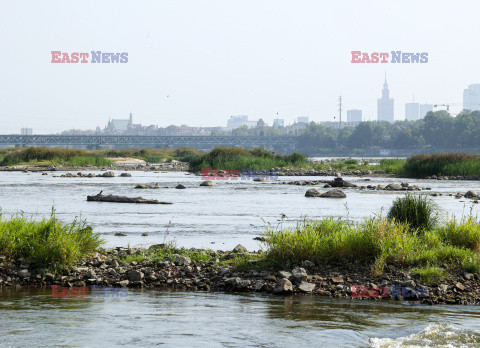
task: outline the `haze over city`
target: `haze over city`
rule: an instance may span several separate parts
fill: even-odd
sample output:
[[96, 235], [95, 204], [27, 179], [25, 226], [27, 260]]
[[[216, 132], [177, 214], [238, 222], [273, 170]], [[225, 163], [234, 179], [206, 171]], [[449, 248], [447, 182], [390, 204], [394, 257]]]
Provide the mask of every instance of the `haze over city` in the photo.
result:
[[[411, 1], [396, 3], [372, 1], [368, 4], [351, 1], [331, 4], [327, 9], [321, 2], [252, 1], [232, 2], [214, 1], [162, 2], [146, 1], [139, 3], [120, 1], [68, 3], [54, 1], [41, 2], [4, 2], [0, 18], [0, 30], [4, 51], [0, 68], [0, 105], [1, 133], [18, 133], [21, 127], [32, 127], [35, 133], [54, 133], [73, 128], [90, 129], [105, 125], [109, 118], [127, 118], [131, 111], [139, 123], [160, 125], [225, 126], [229, 115], [246, 115], [255, 120], [261, 118], [271, 125], [274, 118], [283, 118], [289, 124], [302, 115], [313, 121], [333, 121], [337, 113], [337, 96], [342, 95], [345, 109], [361, 109], [365, 120], [376, 120], [377, 100], [381, 95], [386, 71], [391, 97], [395, 99], [395, 120], [403, 120], [405, 113], [404, 104], [411, 101], [414, 93], [416, 102], [434, 104], [449, 104], [453, 115], [462, 109], [462, 92], [468, 85], [480, 82], [478, 63], [480, 47], [475, 44], [472, 30], [480, 5], [473, 1], [439, 1], [434, 4]], [[51, 50], [66, 52], [128, 52], [128, 64], [51, 64]], [[353, 50], [368, 52], [428, 52], [428, 64], [351, 64]]]

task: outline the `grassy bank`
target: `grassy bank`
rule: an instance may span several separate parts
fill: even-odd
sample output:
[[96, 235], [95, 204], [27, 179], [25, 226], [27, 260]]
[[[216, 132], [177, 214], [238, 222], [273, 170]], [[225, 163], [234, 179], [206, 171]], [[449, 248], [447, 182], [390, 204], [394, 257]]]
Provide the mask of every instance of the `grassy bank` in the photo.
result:
[[107, 166], [115, 163], [111, 159], [127, 157], [141, 159], [151, 163], [157, 163], [174, 160], [185, 161], [189, 161], [193, 158], [202, 154], [202, 152], [197, 150], [188, 148], [166, 149], [130, 149], [108, 150], [92, 150], [70, 149], [63, 149], [40, 147], [29, 147], [31, 148], [13, 149], [6, 149], [0, 150], [0, 166], [9, 166], [21, 164], [40, 165], [60, 165], [75, 167], [79, 167], [88, 165], [99, 166]]
[[234, 148], [218, 147], [206, 154], [193, 158], [190, 162], [190, 171], [199, 171], [203, 168], [220, 169], [227, 169], [240, 170], [243, 168], [249, 168], [255, 170], [262, 170], [279, 167], [298, 167], [308, 165], [308, 160], [304, 155], [297, 153], [285, 156], [281, 155], [259, 148], [248, 150], [241, 148]]
[[40, 267], [45, 267], [60, 268], [74, 265], [83, 258], [96, 250], [102, 243], [98, 234], [93, 233], [91, 228], [82, 223], [74, 222], [71, 224], [66, 224], [60, 221], [53, 215], [40, 221], [35, 221], [19, 215], [10, 218], [6, 218], [0, 215], [0, 254], [15, 259], [21, 258]]
[[436, 223], [437, 212], [432, 209], [434, 205], [427, 199], [408, 196], [396, 201], [390, 210], [387, 218], [377, 217], [365, 220], [361, 223], [351, 223], [341, 219], [329, 218], [317, 221], [306, 221], [296, 227], [279, 230], [268, 230], [265, 235], [266, 252], [265, 261], [278, 267], [286, 267], [300, 264], [306, 260], [321, 264], [348, 261], [370, 265], [373, 272], [379, 275], [388, 264], [413, 270], [426, 280], [438, 279], [446, 272], [468, 272], [475, 273], [480, 270], [480, 222], [472, 216], [459, 221], [451, 220], [442, 225]]
[[407, 159], [402, 169], [401, 173], [408, 177], [419, 178], [436, 175], [437, 176], [461, 176], [480, 175], [480, 155], [463, 153], [439, 153], [437, 154], [424, 154], [413, 156]]
[[266, 233], [267, 259], [279, 265], [283, 266], [300, 264], [306, 260], [319, 263], [327, 263], [333, 261], [360, 261], [370, 263], [373, 271], [379, 273], [389, 264], [404, 266], [408, 268], [415, 267], [425, 268], [434, 267], [453, 269], [457, 268], [474, 273], [480, 271], [480, 256], [478, 252], [480, 244], [480, 227], [477, 221], [468, 219], [458, 222], [450, 222], [444, 226], [419, 234], [411, 232], [407, 224], [397, 222], [384, 219], [371, 219], [359, 224], [353, 224], [337, 219], [328, 218], [322, 220], [305, 223], [295, 228], [278, 231], [270, 231]]

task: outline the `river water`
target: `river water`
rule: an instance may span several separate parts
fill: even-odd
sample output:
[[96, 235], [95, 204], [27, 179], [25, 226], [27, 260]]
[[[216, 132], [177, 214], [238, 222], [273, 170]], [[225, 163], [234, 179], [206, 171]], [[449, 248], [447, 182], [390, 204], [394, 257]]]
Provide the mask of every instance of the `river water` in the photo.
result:
[[[409, 303], [344, 300], [333, 300], [310, 296], [277, 297], [254, 294], [236, 294], [131, 290], [126, 297], [104, 298], [52, 298], [46, 289], [31, 291], [0, 290], [0, 346], [60, 345], [65, 346], [117, 345], [218, 346], [334, 346], [338, 347], [445, 346], [480, 346], [480, 315], [477, 307], [461, 306], [422, 306]], [[131, 177], [99, 178], [56, 178], [51, 175], [43, 176], [39, 173], [0, 172], [0, 206], [4, 215], [20, 213], [37, 218], [50, 213], [53, 207], [58, 218], [68, 222], [77, 217], [85, 218], [106, 241], [106, 246], [137, 246], [173, 241], [179, 246], [230, 249], [240, 243], [250, 249], [258, 249], [262, 246], [252, 238], [260, 235], [268, 223], [273, 227], [292, 226], [306, 218], [320, 218], [328, 216], [341, 216], [356, 221], [386, 211], [394, 199], [403, 193], [346, 189], [347, 199], [335, 200], [304, 197], [306, 186], [280, 185], [275, 182], [259, 183], [246, 180], [222, 181], [215, 187], [200, 187], [201, 177], [174, 172], [158, 173], [133, 171]], [[455, 199], [444, 194], [480, 190], [480, 182], [408, 180], [410, 184], [433, 188], [431, 192], [441, 192], [443, 196], [433, 198], [446, 216], [478, 215], [480, 206], [466, 199]], [[100, 192], [170, 201], [173, 205], [147, 205], [86, 202], [86, 196]], [[398, 183], [400, 179], [386, 178], [373, 178], [367, 183], [364, 178], [348, 178], [358, 185]], [[153, 184], [157, 182], [162, 188], [152, 190], [133, 189], [136, 184]], [[280, 177], [279, 181], [315, 179], [311, 177]], [[188, 187], [184, 190], [173, 189], [179, 182]], [[124, 237], [114, 236], [118, 232], [125, 233]]]
[[163, 344], [167, 346], [244, 347], [366, 347], [437, 346], [450, 347], [465, 346], [474, 347], [480, 345], [480, 314], [477, 308], [464, 306], [424, 306], [391, 302], [325, 299], [313, 296], [270, 296], [254, 294], [238, 294], [129, 290], [128, 294], [118, 297], [57, 298], [44, 291], [9, 291], [0, 292], [0, 345], [28, 347], [37, 346], [119, 346], [150, 346]]

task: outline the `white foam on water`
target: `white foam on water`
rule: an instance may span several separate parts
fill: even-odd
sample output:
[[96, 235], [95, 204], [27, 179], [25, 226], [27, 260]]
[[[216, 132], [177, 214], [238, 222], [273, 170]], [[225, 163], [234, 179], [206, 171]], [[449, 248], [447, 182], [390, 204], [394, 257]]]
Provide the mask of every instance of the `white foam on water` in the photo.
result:
[[464, 347], [480, 347], [480, 332], [464, 329], [451, 324], [434, 323], [429, 325], [423, 330], [421, 332], [404, 337], [400, 337], [395, 339], [389, 338], [371, 338], [370, 341], [371, 346], [376, 348], [407, 347], [441, 347], [445, 348]]

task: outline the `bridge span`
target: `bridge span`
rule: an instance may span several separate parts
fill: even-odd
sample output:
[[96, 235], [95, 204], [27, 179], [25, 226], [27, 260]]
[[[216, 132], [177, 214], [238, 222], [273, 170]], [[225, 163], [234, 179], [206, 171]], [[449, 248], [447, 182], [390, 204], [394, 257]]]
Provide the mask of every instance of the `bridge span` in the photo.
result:
[[143, 148], [169, 148], [188, 147], [200, 149], [208, 149], [219, 146], [234, 147], [238, 146], [247, 148], [258, 147], [273, 149], [278, 152], [290, 152], [295, 150], [297, 139], [293, 136], [146, 136], [124, 135], [95, 135], [91, 136], [73, 135], [0, 135], [0, 146], [4, 147], [6, 146], [27, 147], [36, 146], [59, 147], [85, 147], [89, 149], [116, 148], [126, 148], [130, 147]]

